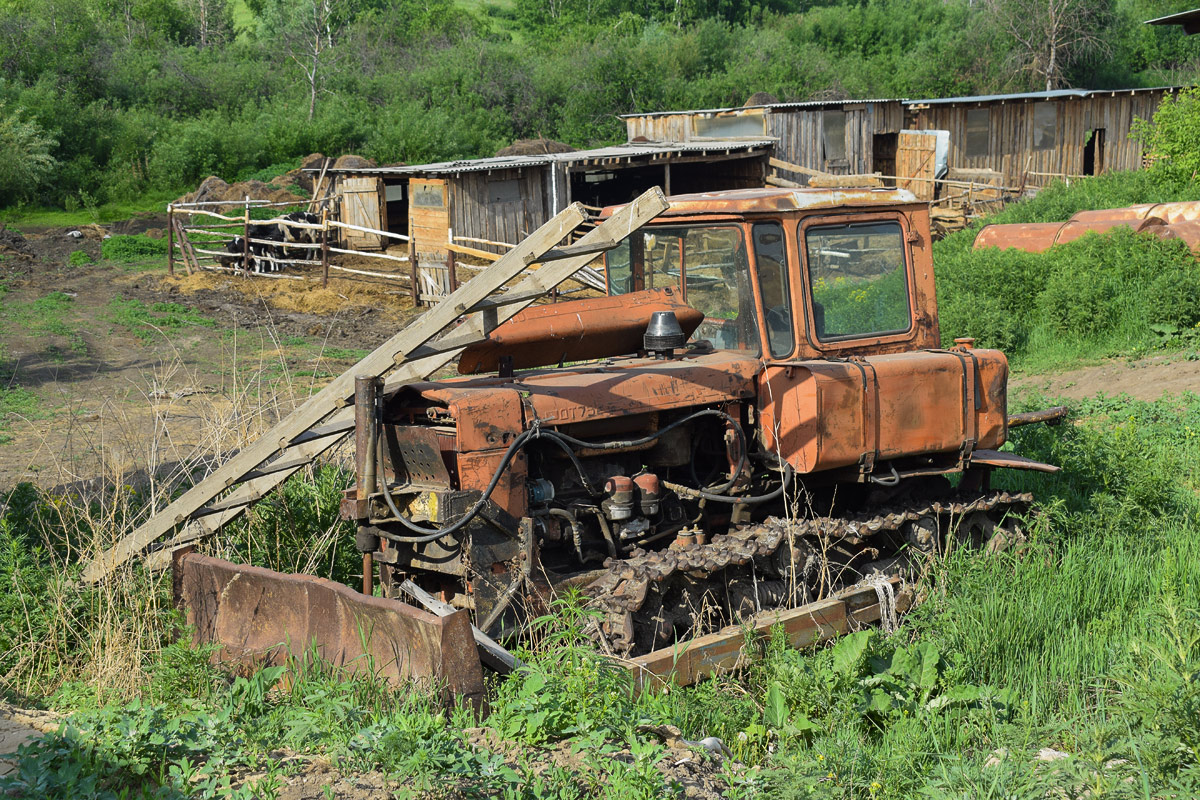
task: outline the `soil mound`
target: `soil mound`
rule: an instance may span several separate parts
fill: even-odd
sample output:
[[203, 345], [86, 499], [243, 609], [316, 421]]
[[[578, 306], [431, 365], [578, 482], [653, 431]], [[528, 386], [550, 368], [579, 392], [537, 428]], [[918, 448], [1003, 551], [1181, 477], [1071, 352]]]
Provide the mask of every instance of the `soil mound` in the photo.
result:
[[[307, 202], [304, 197], [279, 186], [284, 183], [283, 176], [269, 184], [256, 180], [243, 181], [230, 184], [216, 176], [210, 176], [203, 181], [195, 192], [189, 193], [178, 199], [177, 203], [223, 203], [216, 208], [227, 211], [232, 210], [242, 203], [246, 198], [277, 203], [301, 204]], [[291, 184], [295, 185], [296, 181], [292, 179]]]
[[0, 253], [9, 254], [23, 258], [30, 259], [34, 257], [34, 252], [28, 243], [22, 235], [16, 231], [0, 226]]
[[544, 138], [518, 139], [508, 146], [497, 151], [496, 156], [544, 155], [544, 154], [574, 152], [576, 149], [564, 143]]
[[341, 170], [346, 169], [358, 169], [375, 167], [376, 163], [372, 160], [357, 155], [349, 154], [339, 156], [330, 168]]

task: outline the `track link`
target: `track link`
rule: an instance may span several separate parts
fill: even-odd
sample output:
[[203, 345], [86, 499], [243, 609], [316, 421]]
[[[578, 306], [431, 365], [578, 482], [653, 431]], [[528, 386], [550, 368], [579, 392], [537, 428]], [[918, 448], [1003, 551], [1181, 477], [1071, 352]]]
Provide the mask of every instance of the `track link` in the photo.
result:
[[586, 587], [592, 606], [605, 613], [599, 632], [600, 644], [620, 655], [639, 655], [688, 637], [700, 635], [768, 608], [797, 605], [813, 601], [858, 582], [874, 571], [903, 569], [906, 545], [916, 551], [931, 551], [952, 531], [978, 545], [990, 538], [996, 525], [1010, 512], [1025, 511], [1033, 501], [1029, 493], [988, 492], [889, 509], [880, 514], [788, 519], [775, 517], [713, 537], [711, 542], [653, 551], [634, 550], [628, 558], [606, 560], [606, 572]]

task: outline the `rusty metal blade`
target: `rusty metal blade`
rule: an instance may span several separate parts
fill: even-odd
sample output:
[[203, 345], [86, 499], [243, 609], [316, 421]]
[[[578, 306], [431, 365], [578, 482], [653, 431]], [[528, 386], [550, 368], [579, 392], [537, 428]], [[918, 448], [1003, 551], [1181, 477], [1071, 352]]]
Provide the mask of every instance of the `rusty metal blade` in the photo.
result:
[[314, 650], [324, 661], [357, 674], [369, 673], [398, 685], [411, 680], [479, 704], [484, 691], [482, 669], [466, 610], [440, 617], [400, 601], [363, 595], [341, 584], [314, 576], [285, 574], [258, 567], [237, 564], [187, 551], [178, 551], [173, 560], [173, 580], [176, 605], [183, 608], [197, 644], [212, 643], [221, 646], [213, 658], [248, 668], [280, 663]]

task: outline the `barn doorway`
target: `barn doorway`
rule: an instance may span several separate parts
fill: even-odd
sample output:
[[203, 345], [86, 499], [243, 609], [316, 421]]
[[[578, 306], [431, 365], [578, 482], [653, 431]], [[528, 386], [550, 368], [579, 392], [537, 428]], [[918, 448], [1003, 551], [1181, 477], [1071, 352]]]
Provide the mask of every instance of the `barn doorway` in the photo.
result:
[[885, 133], [883, 134], [874, 134], [872, 138], [872, 170], [885, 176], [897, 176], [897, 154], [899, 133]]
[[1099, 128], [1091, 131], [1084, 148], [1082, 175], [1091, 176], [1102, 174], [1104, 168], [1104, 155], [1105, 129]]

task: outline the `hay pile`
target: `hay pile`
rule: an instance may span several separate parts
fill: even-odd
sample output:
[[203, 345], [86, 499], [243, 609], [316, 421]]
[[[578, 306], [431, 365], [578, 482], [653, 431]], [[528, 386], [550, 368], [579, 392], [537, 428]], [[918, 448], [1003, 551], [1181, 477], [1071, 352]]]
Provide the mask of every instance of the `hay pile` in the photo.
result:
[[284, 175], [268, 184], [257, 180], [242, 181], [231, 184], [215, 176], [208, 176], [195, 191], [178, 198], [177, 203], [207, 203], [214, 202], [229, 203], [216, 208], [221, 212], [227, 213], [237, 209], [246, 198], [276, 203], [303, 204], [307, 203], [307, 198], [280, 187]]
[[576, 149], [564, 143], [544, 138], [535, 139], [518, 139], [510, 145], [497, 151], [496, 156], [508, 156], [541, 155], [556, 153], [574, 152]]
[[773, 94], [766, 92], [755, 92], [745, 101], [744, 106], [745, 107], [775, 104], [779, 102], [778, 98]]
[[[257, 180], [242, 181], [231, 184], [216, 176], [207, 177], [195, 191], [179, 197], [176, 203], [218, 202], [229, 204], [216, 207], [219, 211], [227, 213], [236, 210], [246, 197], [250, 199], [275, 203], [306, 204], [314, 189], [316, 174], [304, 170], [320, 170], [328, 159], [322, 153], [313, 153], [302, 159], [299, 167], [265, 182]], [[329, 162], [330, 169], [355, 169], [375, 166], [375, 162], [357, 155], [347, 154]]]

